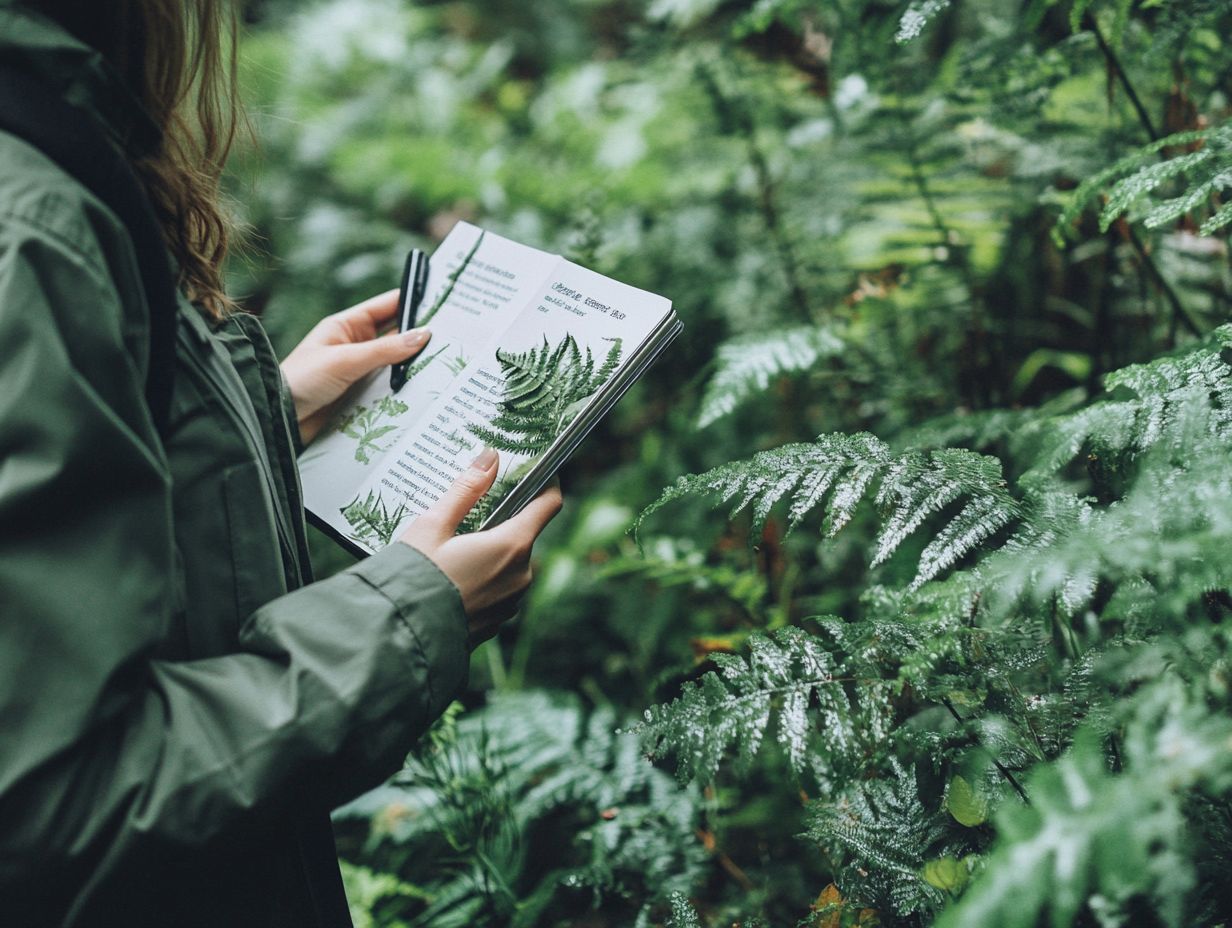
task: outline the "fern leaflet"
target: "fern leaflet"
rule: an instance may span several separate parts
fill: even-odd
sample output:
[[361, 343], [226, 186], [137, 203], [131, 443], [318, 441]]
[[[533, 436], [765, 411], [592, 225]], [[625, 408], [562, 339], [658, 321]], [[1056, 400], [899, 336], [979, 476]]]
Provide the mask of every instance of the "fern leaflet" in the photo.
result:
[[857, 786], [835, 801], [815, 801], [809, 804], [808, 836], [823, 848], [847, 862], [843, 870], [845, 893], [865, 904], [907, 915], [927, 910], [942, 901], [943, 895], [920, 876], [931, 849], [944, 834], [938, 814], [927, 812], [920, 800], [915, 772], [892, 759], [890, 776]]

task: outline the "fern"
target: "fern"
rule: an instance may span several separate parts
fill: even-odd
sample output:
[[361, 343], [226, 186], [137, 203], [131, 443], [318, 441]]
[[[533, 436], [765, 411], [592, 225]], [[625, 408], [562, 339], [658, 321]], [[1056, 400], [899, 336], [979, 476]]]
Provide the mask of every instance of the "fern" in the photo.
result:
[[405, 376], [408, 382], [425, 370], [450, 347], [449, 344], [444, 344], [431, 353], [416, 359], [412, 364], [408, 365]]
[[931, 449], [935, 448], [960, 447], [975, 451], [986, 452], [995, 446], [1003, 445], [1007, 440], [1040, 419], [1053, 419], [1075, 411], [1089, 396], [1084, 388], [1076, 388], [1062, 393], [1038, 408], [992, 409], [975, 411], [962, 409], [935, 417], [907, 430], [897, 443], [900, 448]]
[[553, 348], [545, 339], [542, 346], [522, 352], [512, 352], [497, 348], [496, 356], [505, 377], [502, 399], [490, 425], [470, 425], [470, 431], [480, 440], [498, 450], [526, 455], [535, 455], [546, 449], [560, 434], [564, 426], [578, 414], [584, 405], [610, 378], [618, 366], [621, 358], [621, 339], [607, 339], [611, 344], [601, 363], [597, 360], [588, 346], [583, 352], [571, 334]]
[[[859, 499], [871, 497], [883, 514], [872, 560], [886, 558], [931, 515], [960, 506], [927, 547], [972, 549], [951, 526], [981, 498], [998, 502], [1010, 532], [1001, 543], [961, 571], [901, 591], [873, 590], [865, 597], [866, 620], [815, 619], [822, 637], [787, 628], [771, 639], [751, 637], [749, 658], [716, 657], [720, 670], [686, 686], [678, 700], [649, 711], [641, 733], [650, 755], [676, 757], [678, 776], [710, 779], [729, 755], [744, 772], [775, 725], [793, 771], [810, 773], [822, 795], [809, 806], [810, 834], [838, 863], [842, 895], [905, 920], [932, 919], [951, 895], [977, 900], [967, 917], [964, 901], [952, 912], [953, 924], [1035, 924], [1041, 912], [1066, 925], [1085, 906], [1115, 924], [1142, 888], [1165, 923], [1178, 925], [1196, 864], [1177, 860], [1173, 849], [1193, 846], [1187, 838], [1151, 851], [1153, 836], [1180, 825], [1186, 774], [1176, 773], [1183, 787], [1144, 788], [1138, 778], [1159, 771], [1140, 739], [1166, 722], [1146, 722], [1129, 730], [1138, 741], [1123, 748], [1127, 774], [1112, 776], [1095, 738], [1118, 739], [1125, 726], [1109, 688], [1110, 669], [1138, 661], [1140, 676], [1119, 682], [1150, 702], [1159, 667], [1190, 668], [1191, 677], [1206, 678], [1205, 660], [1220, 659], [1209, 634], [1194, 634], [1190, 651], [1162, 648], [1153, 637], [1232, 584], [1226, 553], [1232, 543], [1226, 500], [1232, 497], [1230, 407], [1227, 328], [1181, 352], [1107, 375], [1107, 397], [1073, 411], [1071, 398], [1046, 417], [988, 414], [968, 433], [1009, 446], [1025, 470], [1011, 497], [995, 461], [966, 451], [895, 452], [869, 435], [823, 436], [815, 445], [792, 445], [680, 481], [657, 503], [702, 493], [751, 510], [759, 526], [777, 502], [785, 502], [793, 525], [810, 506], [828, 510], [827, 532], [842, 528]], [[915, 755], [938, 765], [961, 763], [979, 789], [980, 814], [971, 815], [975, 800], [925, 794], [905, 758]], [[988, 833], [975, 833], [991, 805], [1005, 847], [982, 876], [977, 860]], [[950, 723], [899, 724], [902, 698], [945, 707]], [[1200, 745], [1228, 743], [1196, 709], [1182, 743], [1209, 759]], [[1096, 497], [1060, 482], [1059, 472], [1083, 452]], [[1022, 865], [1030, 869], [1026, 912], [1010, 915]], [[1132, 867], [1107, 855], [1122, 843], [1137, 848]], [[1074, 787], [1101, 797], [1088, 808], [1074, 802]], [[1124, 809], [1138, 810], [1140, 830], [1130, 833]], [[1152, 712], [1185, 702], [1173, 690]], [[1016, 774], [1043, 762], [1040, 774], [1021, 783]], [[1050, 869], [1069, 857], [1084, 861], [1080, 868]], [[1072, 754], [1050, 765], [1083, 729]], [[1067, 658], [1049, 666], [1053, 641]], [[939, 574], [923, 556], [919, 575]], [[827, 495], [846, 483], [838, 503]], [[950, 807], [952, 822], [932, 810]], [[1163, 893], [1148, 888], [1173, 879]]]
[[[630, 923], [648, 924], [650, 909], [667, 902], [672, 893], [691, 893], [700, 876], [704, 852], [695, 835], [700, 800], [695, 790], [679, 788], [668, 775], [645, 763], [635, 739], [617, 733], [618, 718], [610, 708], [587, 712], [575, 697], [537, 692], [493, 695], [484, 709], [466, 714], [448, 713], [391, 784], [344, 808], [341, 817], [370, 819], [372, 841], [406, 849], [407, 872], [399, 875], [430, 891], [427, 904], [403, 903], [410, 924], [498, 924], [531, 927], [552, 922], [543, 913], [570, 904], [587, 909], [628, 910]], [[544, 871], [537, 864], [548, 853], [555, 866]], [[448, 855], [432, 850], [443, 840], [450, 850]]]
[[712, 655], [719, 669], [686, 686], [676, 701], [646, 710], [644, 720], [635, 730], [650, 757], [675, 756], [678, 779], [711, 781], [727, 753], [735, 753], [737, 770], [746, 770], [761, 748], [773, 716], [777, 716], [776, 738], [792, 771], [798, 776], [808, 772], [821, 783], [885, 731], [884, 702], [886, 694], [871, 680], [856, 700], [847, 691], [834, 656], [815, 638], [791, 626], [780, 630], [771, 637], [756, 635], [749, 638], [749, 659], [729, 654]]
[[1032, 805], [1006, 804], [996, 817], [1002, 839], [987, 861], [984, 871], [958, 905], [940, 918], [938, 928], [975, 928], [993, 924], [1007, 928], [1032, 928], [1044, 915], [1052, 925], [1071, 925], [1088, 898], [1105, 911], [1111, 924], [1129, 923], [1128, 903], [1144, 898], [1164, 925], [1192, 924], [1184, 908], [1185, 893], [1195, 888], [1195, 865], [1184, 812], [1185, 794], [1197, 788], [1226, 789], [1232, 782], [1232, 725], [1223, 715], [1213, 715], [1174, 676], [1155, 683], [1140, 695], [1124, 741], [1124, 774], [1109, 772], [1099, 740], [1089, 732], [1079, 735], [1072, 748], [1057, 764], [1041, 768], [1028, 782]]
[[938, 815], [927, 811], [921, 802], [915, 772], [893, 760], [889, 776], [857, 786], [837, 800], [811, 802], [808, 811], [807, 836], [834, 857], [844, 861], [841, 880], [847, 895], [864, 904], [906, 916], [931, 910], [945, 898], [921, 876], [926, 861], [945, 834]]
[[[1107, 197], [1099, 218], [1101, 231], [1106, 231], [1115, 220], [1125, 215], [1142, 200], [1170, 181], [1185, 179], [1188, 184], [1180, 195], [1157, 202], [1139, 215], [1147, 228], [1164, 227], [1197, 210], [1222, 191], [1232, 187], [1232, 125], [1225, 124], [1214, 128], [1178, 133], [1143, 146], [1083, 182], [1074, 193], [1058, 219], [1054, 234], [1060, 245], [1078, 217], [1097, 196], [1106, 191]], [[1198, 233], [1209, 236], [1232, 222], [1232, 212], [1225, 203], [1202, 223]], [[1198, 150], [1185, 150], [1198, 145]], [[1165, 160], [1155, 160], [1163, 154]]]
[[676, 893], [671, 896], [671, 915], [667, 922], [668, 928], [702, 928], [699, 918], [695, 910], [683, 894]]
[[758, 335], [741, 337], [727, 342], [719, 347], [716, 360], [716, 370], [705, 390], [698, 416], [698, 428], [704, 428], [735, 410], [740, 405], [763, 391], [777, 378], [810, 369], [822, 359], [837, 355], [842, 352], [845, 343], [831, 331], [810, 326], [803, 326]]
[[1178, 355], [1156, 359], [1148, 364], [1132, 365], [1109, 374], [1105, 380], [1108, 397], [1069, 414], [1041, 417], [1024, 423], [1012, 440], [1018, 454], [1033, 458], [1032, 471], [1043, 475], [1057, 471], [1084, 450], [1096, 454], [1138, 454], [1159, 443], [1179, 409], [1196, 396], [1209, 397], [1212, 404], [1209, 428], [1212, 436], [1227, 437], [1232, 427], [1232, 368], [1222, 355], [1232, 344], [1232, 326], [1223, 326], [1200, 344]]
[[[1230, 448], [1222, 442], [1206, 448], [1179, 442], [1160, 447], [1144, 462], [1133, 488], [1125, 497], [1104, 508], [1046, 485], [1032, 491], [1033, 516], [1029, 527], [979, 565], [974, 574], [980, 587], [1004, 610], [1024, 596], [1038, 603], [1053, 598], [1062, 615], [1075, 615], [1091, 601], [1101, 581], [1132, 582], [1162, 618], [1182, 615], [1190, 603], [1205, 591], [1232, 585], [1232, 575], [1221, 552], [1232, 539], [1232, 528], [1214, 502], [1232, 492], [1232, 477], [1226, 463]], [[1175, 456], [1180, 448], [1185, 456], [1180, 467]], [[1200, 424], [1207, 418], [1199, 412], [1194, 416]]]
[[913, 0], [900, 19], [895, 39], [898, 43], [906, 43], [918, 37], [931, 20], [949, 8], [952, 0]]
[[417, 326], [425, 326], [431, 321], [448, 300], [452, 293], [458, 280], [470, 264], [481, 245], [486, 233], [481, 230], [472, 247], [454, 271], [447, 277], [445, 285], [429, 309], [416, 320]]
[[912, 587], [918, 587], [957, 562], [1018, 515], [1018, 503], [1008, 494], [998, 460], [958, 449], [893, 454], [888, 446], [870, 434], [822, 435], [813, 444], [795, 444], [760, 453], [748, 461], [731, 463], [698, 475], [683, 477], [640, 515], [636, 527], [665, 504], [687, 496], [702, 495], [717, 499], [716, 505], [733, 502], [732, 515], [751, 507], [753, 536], [759, 535], [774, 505], [788, 499], [789, 528], [795, 528], [808, 513], [824, 506], [826, 512], [825, 535], [831, 538], [851, 520], [856, 508], [876, 484], [875, 502], [884, 516], [884, 525], [874, 544], [872, 565], [882, 564], [929, 518], [962, 499], [961, 507], [924, 548]]

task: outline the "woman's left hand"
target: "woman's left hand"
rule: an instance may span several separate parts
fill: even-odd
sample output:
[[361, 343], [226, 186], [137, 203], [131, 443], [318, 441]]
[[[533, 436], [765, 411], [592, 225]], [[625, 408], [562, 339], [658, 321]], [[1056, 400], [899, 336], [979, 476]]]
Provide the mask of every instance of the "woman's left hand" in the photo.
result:
[[431, 335], [426, 329], [414, 329], [404, 333], [378, 334], [393, 322], [398, 308], [398, 290], [391, 290], [348, 309], [326, 317], [313, 328], [282, 362], [281, 367], [294, 402], [301, 436], [305, 444], [311, 442], [330, 415], [336, 402], [357, 381], [378, 368], [404, 361], [420, 352]]

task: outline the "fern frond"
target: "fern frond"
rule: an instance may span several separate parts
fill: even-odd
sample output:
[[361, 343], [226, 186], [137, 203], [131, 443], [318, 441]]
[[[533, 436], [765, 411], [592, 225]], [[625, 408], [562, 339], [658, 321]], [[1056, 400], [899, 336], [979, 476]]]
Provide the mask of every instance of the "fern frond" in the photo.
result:
[[1232, 326], [1223, 326], [1202, 342], [1183, 353], [1123, 368], [1104, 378], [1109, 397], [1071, 413], [1027, 422], [1012, 439], [1018, 452], [1033, 459], [1031, 471], [1038, 474], [1054, 473], [1084, 451], [1100, 454], [1144, 452], [1164, 439], [1170, 424], [1177, 422], [1176, 412], [1195, 397], [1210, 397], [1208, 429], [1213, 436], [1232, 436], [1232, 369], [1223, 354], [1232, 343]]
[[388, 545], [392, 539], [393, 533], [409, 513], [408, 507], [400, 501], [393, 509], [385, 501], [380, 493], [369, 491], [365, 499], [360, 500], [358, 496], [338, 511], [352, 528], [352, 540], [373, 548]]
[[670, 898], [671, 914], [667, 922], [668, 928], [703, 928], [696, 911], [685, 896], [681, 893], [674, 893]]
[[832, 331], [811, 326], [801, 326], [758, 335], [741, 337], [724, 343], [718, 348], [715, 371], [706, 388], [698, 417], [698, 428], [704, 428], [733, 411], [744, 402], [766, 390], [774, 380], [787, 375], [803, 372], [815, 366], [820, 360], [841, 354], [845, 343]]
[[930, 851], [944, 834], [938, 813], [930, 813], [921, 804], [915, 772], [894, 759], [889, 776], [857, 786], [836, 800], [809, 803], [807, 836], [844, 863], [839, 882], [848, 898], [905, 916], [928, 910], [942, 901], [943, 895], [919, 876]]
[[824, 781], [825, 770], [846, 755], [859, 752], [866, 739], [884, 729], [875, 719], [885, 695], [875, 685], [867, 689], [859, 702], [852, 700], [837, 676], [838, 670], [834, 657], [818, 639], [795, 627], [786, 627], [769, 636], [754, 635], [749, 640], [749, 658], [724, 653], [713, 656], [720, 668], [685, 686], [680, 696], [670, 703], [646, 709], [643, 722], [635, 729], [649, 757], [675, 756], [677, 777], [683, 782], [712, 780], [726, 755], [734, 752], [737, 770], [745, 770], [760, 750], [773, 717], [777, 716], [776, 737], [795, 776], [810, 772]]
[[431, 321], [449, 299], [458, 281], [469, 265], [483, 242], [487, 231], [481, 230], [471, 248], [457, 267], [447, 278], [443, 288], [427, 311], [422, 313], [416, 321], [417, 326], [425, 326]]
[[752, 507], [754, 536], [760, 533], [773, 506], [788, 499], [789, 528], [794, 528], [810, 512], [823, 506], [826, 510], [825, 535], [833, 538], [849, 521], [874, 484], [878, 486], [875, 500], [886, 519], [874, 546], [873, 565], [885, 562], [924, 521], [962, 499], [961, 507], [924, 552], [913, 586], [919, 586], [949, 567], [1014, 518], [1019, 507], [1007, 491], [998, 460], [959, 449], [893, 454], [887, 445], [868, 433], [822, 435], [813, 444], [794, 444], [759, 453], [750, 460], [730, 463], [702, 474], [682, 477], [638, 517], [635, 531], [647, 517], [671, 501], [694, 495], [709, 497], [717, 504], [732, 503], [731, 515]]
[[1205, 785], [1225, 790], [1232, 776], [1232, 727], [1224, 714], [1212, 712], [1174, 677], [1165, 677], [1140, 693], [1124, 737], [1124, 773], [1110, 773], [1098, 735], [1090, 731], [1080, 733], [1071, 750], [1055, 764], [1041, 767], [1027, 782], [1031, 806], [1005, 802], [995, 817], [1000, 840], [965, 896], [939, 919], [938, 928], [1030, 928], [1046, 918], [1053, 925], [1073, 924], [1088, 901], [1099, 897], [1113, 904], [1126, 902], [1129, 892], [1140, 895], [1140, 918], [1172, 926], [1192, 923], [1185, 918], [1185, 899], [1196, 880], [1195, 855], [1201, 846], [1192, 842], [1184, 810], [1191, 789]]
[[1217, 231], [1227, 226], [1232, 223], [1232, 201], [1224, 204], [1209, 218], [1203, 223], [1199, 230], [1199, 234], [1204, 235], [1212, 235]]
[[900, 19], [897, 31], [895, 35], [895, 41], [901, 44], [908, 42], [919, 36], [930, 21], [951, 6], [951, 0], [913, 0]]
[[973, 571], [977, 583], [1002, 610], [1023, 597], [1038, 602], [1053, 599], [1060, 615], [1074, 615], [1087, 606], [1100, 580], [1134, 584], [1143, 596], [1153, 596], [1150, 607], [1159, 619], [1179, 616], [1206, 591], [1232, 586], [1232, 571], [1222, 553], [1232, 541], [1232, 520], [1225, 517], [1224, 499], [1232, 498], [1232, 473], [1227, 466], [1232, 440], [1211, 433], [1211, 400], [1204, 392], [1192, 392], [1187, 403], [1170, 406], [1161, 439], [1139, 459], [1135, 482], [1124, 496], [1103, 508], [1035, 475], [1024, 478], [1026, 516], [1020, 529], [1002, 549], [986, 557]]
[[[587, 711], [575, 697], [538, 691], [493, 694], [484, 708], [449, 720], [420, 745], [395, 780], [341, 810], [342, 817], [371, 817], [374, 840], [399, 844], [417, 884], [431, 890], [432, 904], [417, 917], [432, 926], [449, 917], [474, 925], [473, 909], [489, 908], [501, 913], [500, 924], [536, 926], [535, 907], [547, 904], [563, 885], [591, 890], [596, 903], [626, 901], [642, 908], [638, 920], [645, 923], [652, 907], [666, 903], [672, 893], [693, 893], [703, 873], [706, 854], [696, 836], [700, 799], [697, 789], [678, 787], [672, 777], [644, 761], [637, 739], [617, 733], [618, 718], [610, 707]], [[547, 841], [556, 869], [543, 873], [535, 860]], [[443, 837], [461, 858], [460, 867], [442, 859], [438, 846]], [[520, 896], [515, 919], [510, 898], [501, 887], [516, 887]]]
[[[1060, 246], [1069, 233], [1075, 221], [1097, 196], [1106, 191], [1107, 201], [1101, 211], [1099, 221], [1102, 231], [1163, 185], [1184, 178], [1189, 184], [1180, 195], [1158, 203], [1143, 214], [1143, 222], [1149, 228], [1161, 227], [1199, 209], [1216, 194], [1232, 186], [1232, 125], [1226, 124], [1217, 127], [1174, 134], [1137, 149], [1086, 180], [1075, 191], [1054, 227], [1054, 237]], [[1232, 220], [1232, 216], [1223, 216], [1226, 205], [1201, 225], [1200, 234], [1211, 234]], [[1159, 156], [1170, 150], [1182, 152], [1158, 160]], [[1186, 150], [1196, 144], [1203, 146], [1195, 151]]]

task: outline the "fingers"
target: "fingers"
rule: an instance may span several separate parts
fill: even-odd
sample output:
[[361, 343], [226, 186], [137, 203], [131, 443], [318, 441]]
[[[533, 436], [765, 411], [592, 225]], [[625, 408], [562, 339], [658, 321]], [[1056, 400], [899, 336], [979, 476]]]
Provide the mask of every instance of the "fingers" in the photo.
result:
[[497, 476], [499, 459], [497, 452], [490, 448], [485, 448], [465, 471], [460, 474], [442, 497], [416, 521], [421, 522], [426, 520], [444, 534], [451, 536], [473, 507], [491, 487]]
[[524, 541], [528, 547], [560, 511], [563, 503], [562, 495], [558, 485], [553, 484], [542, 491], [515, 516], [491, 530], [495, 534], [514, 536]]
[[374, 330], [394, 319], [397, 313], [399, 290], [393, 289], [370, 298], [354, 306], [336, 313], [334, 318], [348, 325], [353, 324], [370, 325]]
[[369, 340], [341, 346], [336, 349], [337, 356], [341, 363], [340, 374], [352, 380], [356, 380], [379, 368], [404, 361], [420, 352], [430, 339], [430, 332], [424, 329], [414, 329], [404, 333], [396, 333]]

